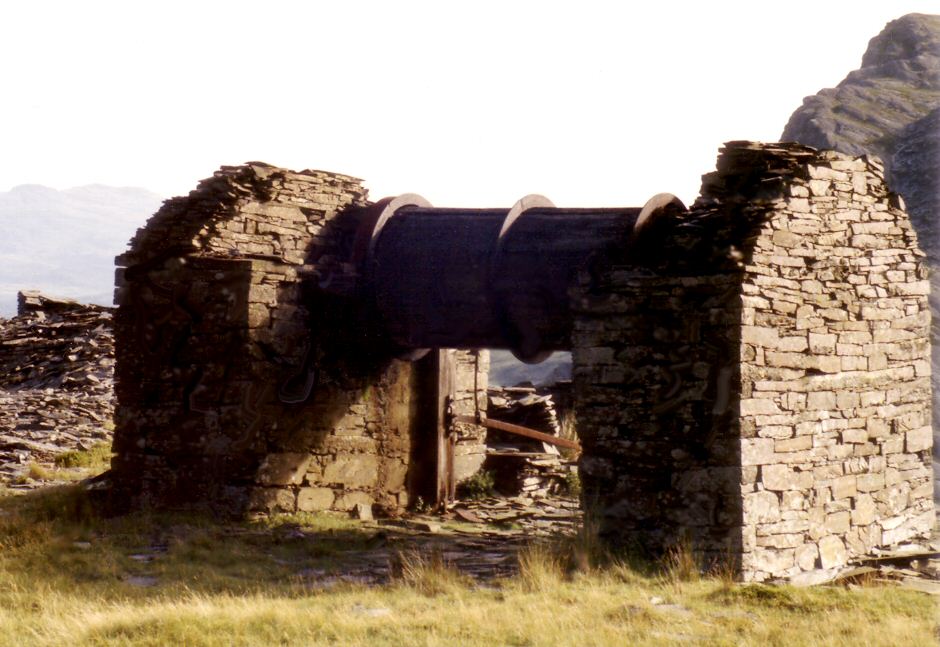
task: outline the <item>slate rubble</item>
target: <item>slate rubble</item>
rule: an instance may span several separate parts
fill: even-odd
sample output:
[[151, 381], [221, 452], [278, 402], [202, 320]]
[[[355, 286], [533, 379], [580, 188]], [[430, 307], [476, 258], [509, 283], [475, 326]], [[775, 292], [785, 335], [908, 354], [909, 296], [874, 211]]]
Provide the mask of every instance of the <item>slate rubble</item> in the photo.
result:
[[[488, 429], [486, 437], [487, 458], [482, 468], [493, 473], [497, 491], [506, 494], [542, 498], [563, 490], [575, 467], [573, 462], [562, 457], [557, 447], [551, 444], [494, 429]], [[556, 436], [560, 435], [561, 430], [551, 393], [540, 393], [533, 387], [491, 387], [488, 391], [487, 417], [522, 426]]]
[[20, 479], [27, 473], [30, 463], [49, 463], [58, 454], [70, 450], [87, 449], [99, 442], [110, 442], [112, 433], [114, 356], [111, 308], [80, 304], [72, 300], [54, 298], [34, 291], [24, 291], [19, 294], [18, 316], [6, 320], [0, 319], [0, 482], [12, 487], [21, 487]]

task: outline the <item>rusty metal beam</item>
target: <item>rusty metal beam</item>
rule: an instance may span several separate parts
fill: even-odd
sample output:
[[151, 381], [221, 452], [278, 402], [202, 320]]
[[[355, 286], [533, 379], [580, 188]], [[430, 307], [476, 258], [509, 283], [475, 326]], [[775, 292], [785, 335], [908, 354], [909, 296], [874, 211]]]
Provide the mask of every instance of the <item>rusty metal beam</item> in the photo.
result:
[[573, 449], [580, 451], [581, 447], [579, 443], [542, 432], [526, 427], [510, 423], [489, 418], [479, 421], [474, 417], [461, 415], [454, 417], [455, 421], [460, 422], [474, 424], [480, 424], [489, 428], [504, 431], [513, 434], [537, 440], [557, 446]]

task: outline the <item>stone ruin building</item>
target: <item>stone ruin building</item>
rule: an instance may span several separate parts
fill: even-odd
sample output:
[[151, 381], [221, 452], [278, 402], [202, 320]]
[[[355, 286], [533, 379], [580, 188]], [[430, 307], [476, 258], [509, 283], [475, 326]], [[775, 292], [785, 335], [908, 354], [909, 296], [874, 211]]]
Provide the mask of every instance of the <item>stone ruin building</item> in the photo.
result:
[[583, 504], [596, 512], [604, 541], [658, 552], [686, 540], [705, 561], [731, 559], [744, 580], [761, 580], [843, 565], [848, 559], [928, 534], [933, 526], [928, 289], [925, 260], [899, 198], [886, 189], [881, 163], [792, 144], [727, 143], [691, 209], [662, 193], [641, 209], [554, 209], [544, 197], [528, 196], [511, 209], [434, 209], [416, 194], [370, 203], [359, 179], [320, 171], [294, 172], [259, 163], [223, 168], [186, 197], [171, 199], [139, 232], [118, 262], [115, 323], [117, 402], [113, 468], [116, 500], [126, 506], [200, 506], [234, 512], [349, 510], [364, 506], [392, 515], [415, 502], [440, 503], [483, 462], [488, 348], [508, 348], [531, 362], [558, 348], [571, 350]]

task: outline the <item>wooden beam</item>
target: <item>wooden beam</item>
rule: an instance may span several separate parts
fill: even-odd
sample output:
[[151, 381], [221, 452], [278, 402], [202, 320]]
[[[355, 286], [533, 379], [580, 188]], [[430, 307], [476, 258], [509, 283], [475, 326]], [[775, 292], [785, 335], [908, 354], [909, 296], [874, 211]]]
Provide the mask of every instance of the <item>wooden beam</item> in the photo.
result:
[[526, 427], [510, 423], [489, 418], [479, 421], [475, 418], [471, 416], [456, 416], [455, 421], [460, 422], [474, 424], [481, 424], [488, 428], [495, 429], [537, 440], [557, 446], [573, 449], [580, 451], [581, 447], [579, 443], [542, 432]]

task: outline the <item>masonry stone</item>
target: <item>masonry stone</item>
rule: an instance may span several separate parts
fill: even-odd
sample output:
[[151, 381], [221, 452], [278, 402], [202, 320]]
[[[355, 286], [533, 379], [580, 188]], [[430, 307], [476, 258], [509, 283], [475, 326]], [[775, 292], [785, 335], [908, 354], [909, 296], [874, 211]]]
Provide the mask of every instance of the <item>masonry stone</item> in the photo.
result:
[[[580, 466], [584, 500], [597, 508], [601, 538], [611, 545], [641, 545], [655, 554], [688, 540], [706, 563], [730, 559], [744, 580], [758, 581], [835, 567], [868, 552], [929, 534], [933, 523], [930, 415], [929, 310], [925, 258], [900, 202], [889, 192], [876, 162], [791, 144], [727, 143], [690, 210], [671, 204], [585, 265], [568, 286], [575, 417], [582, 446]], [[486, 352], [475, 347], [406, 349], [391, 343], [381, 317], [360, 298], [359, 288], [369, 279], [369, 240], [358, 235], [376, 214], [359, 179], [320, 171], [294, 171], [253, 163], [221, 169], [188, 196], [167, 201], [118, 260], [115, 326], [117, 397], [113, 470], [116, 499], [131, 507], [199, 505], [265, 513], [327, 510], [396, 512], [416, 499], [421, 474], [446, 462], [459, 479], [474, 473], [485, 459]], [[493, 294], [473, 295], [477, 309], [492, 306]], [[431, 445], [437, 453], [423, 462], [415, 457]], [[625, 223], [641, 217], [639, 209], [624, 212]]]
[[821, 539], [818, 543], [819, 558], [822, 568], [827, 569], [843, 566], [847, 563], [848, 555], [844, 543], [838, 536], [830, 535]]
[[[573, 340], [580, 429], [587, 452], [604, 453], [612, 475], [583, 473], [585, 490], [618, 514], [600, 516], [604, 535], [665, 548], [685, 536], [708, 558], [726, 550], [737, 554], [743, 578], [756, 581], [845, 564], [850, 559], [930, 531], [923, 510], [932, 510], [929, 411], [929, 329], [925, 259], [906, 216], [888, 190], [874, 161], [794, 145], [730, 142], [722, 151], [716, 171], [703, 177], [702, 194], [690, 210], [663, 227], [656, 258], [637, 263], [626, 254], [619, 266], [584, 277], [573, 299], [579, 315]], [[714, 507], [726, 505], [740, 487], [743, 499], [738, 522], [695, 525], [680, 493], [663, 488], [662, 475], [716, 464], [738, 469], [738, 476], [696, 489], [696, 501], [711, 500]], [[618, 348], [618, 344], [631, 347], [631, 375], [648, 375], [643, 366], [666, 368], [667, 380], [642, 379], [622, 384], [618, 398], [589, 362], [591, 348]], [[687, 447], [683, 461], [634, 454], [621, 440], [648, 438], [660, 446]], [[580, 326], [603, 316], [593, 308], [599, 288], [626, 305], [592, 332]], [[644, 327], [669, 325], [678, 331], [666, 343], [641, 334]], [[616, 414], [619, 434], [596, 436], [591, 429]], [[629, 510], [654, 510], [680, 523], [650, 523]], [[693, 376], [681, 367], [692, 358], [712, 368]], [[686, 398], [664, 399], [677, 382], [687, 389]], [[719, 319], [707, 313], [716, 307], [726, 315]], [[722, 449], [739, 447], [737, 456]]]
[[[319, 171], [289, 171], [257, 162], [237, 167], [223, 167], [188, 196], [169, 200], [137, 235], [118, 261], [115, 324], [117, 401], [113, 470], [119, 506], [207, 507], [231, 513], [339, 509], [376, 504], [392, 512], [410, 500], [409, 464], [419, 433], [416, 412], [421, 396], [412, 386], [428, 368], [396, 357], [358, 303], [320, 289], [321, 284], [344, 282], [348, 268], [341, 262], [369, 203], [360, 179]], [[455, 374], [454, 411], [473, 415], [486, 391], [486, 353], [451, 350]], [[485, 430], [477, 424], [462, 424], [459, 430], [461, 453], [482, 456]]]

